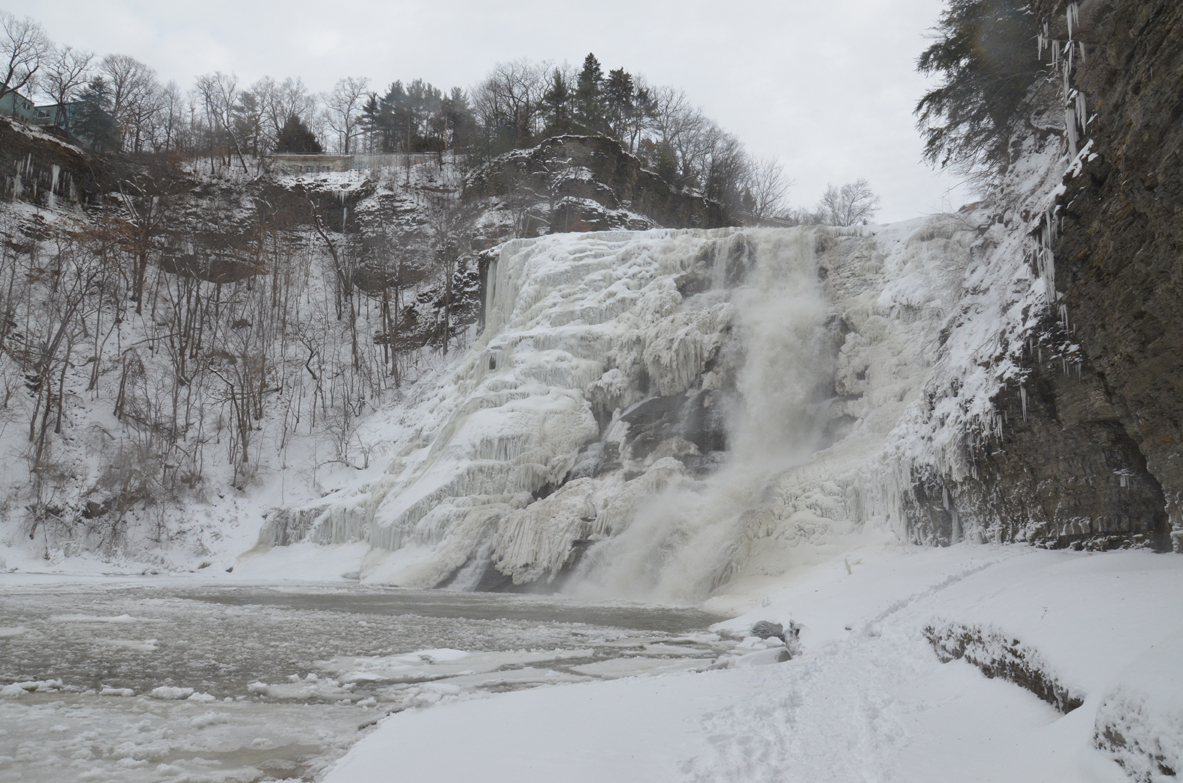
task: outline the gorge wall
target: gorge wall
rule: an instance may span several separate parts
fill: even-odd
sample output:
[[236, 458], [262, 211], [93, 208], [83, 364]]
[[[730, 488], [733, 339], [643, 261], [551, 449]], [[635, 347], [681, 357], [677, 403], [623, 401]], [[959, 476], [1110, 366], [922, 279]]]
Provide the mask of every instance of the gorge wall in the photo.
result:
[[[997, 343], [978, 356], [996, 366], [1011, 364], [989, 402], [992, 413], [964, 423], [960, 470], [936, 464], [920, 472], [908, 505], [913, 539], [945, 543], [969, 532], [994, 540], [1024, 540], [1044, 546], [1103, 548], [1143, 544], [1167, 551], [1179, 534], [1183, 468], [1180, 456], [1183, 415], [1183, 310], [1179, 307], [1183, 270], [1183, 190], [1178, 153], [1183, 135], [1183, 97], [1177, 87], [1183, 74], [1183, 11], [1177, 3], [1041, 0], [1032, 8], [1062, 59], [1073, 56], [1065, 97], [1071, 101], [1079, 89], [1089, 110], [1079, 156], [1074, 160], [1061, 139], [1023, 138], [1024, 154], [1004, 180], [994, 220], [1012, 235], [990, 228], [977, 252], [1029, 257], [1029, 269], [996, 270], [992, 286], [1016, 280], [1009, 302], [1020, 309], [1004, 321]], [[1058, 100], [1061, 69], [1048, 64]], [[937, 397], [957, 397], [957, 390], [930, 388]]]
[[1096, 156], [1088, 158], [1080, 175], [1069, 180], [1060, 202], [1064, 222], [1054, 249], [1073, 330], [1115, 411], [1125, 437], [1139, 448], [1149, 473], [1161, 487], [1176, 535], [1183, 531], [1183, 269], [1183, 94], [1179, 86], [1183, 81], [1183, 7], [1169, 0], [1102, 2], [1082, 2], [1079, 38], [1088, 45], [1088, 60], [1078, 69], [1077, 86], [1087, 95], [1096, 115], [1088, 128]]

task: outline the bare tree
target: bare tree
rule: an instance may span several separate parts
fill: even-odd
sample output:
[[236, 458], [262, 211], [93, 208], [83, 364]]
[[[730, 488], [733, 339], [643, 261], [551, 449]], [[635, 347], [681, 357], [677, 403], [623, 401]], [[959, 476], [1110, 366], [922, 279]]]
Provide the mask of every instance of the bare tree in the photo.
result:
[[794, 182], [786, 176], [782, 165], [775, 157], [766, 157], [753, 162], [749, 169], [749, 177], [747, 186], [751, 196], [751, 215], [757, 221], [779, 217], [785, 210], [785, 197]]
[[261, 144], [268, 148], [273, 147], [288, 119], [293, 115], [309, 125], [317, 109], [315, 96], [311, 94], [301, 80], [288, 78], [281, 84], [270, 77], [264, 77], [251, 86], [251, 90], [259, 100], [263, 123]]
[[550, 66], [546, 63], [536, 64], [523, 59], [518, 61], [498, 63], [486, 79], [473, 91], [472, 98], [474, 112], [488, 133], [512, 147], [516, 147], [531, 141], [539, 133], [542, 117], [542, 98], [548, 87]]
[[709, 198], [734, 208], [740, 206], [742, 185], [749, 175], [749, 160], [740, 140], [708, 119], [697, 145], [701, 155], [698, 172], [693, 172], [704, 195]]
[[241, 143], [235, 130], [234, 113], [240, 94], [237, 78], [233, 73], [228, 75], [219, 71], [211, 75], [198, 76], [196, 87], [202, 101], [210, 130], [213, 134], [212, 142], [219, 141], [218, 137], [224, 137], [227, 143], [226, 152], [226, 162], [228, 166], [232, 161], [231, 151], [239, 158], [244, 174], [249, 171], [245, 160]]
[[865, 179], [860, 179], [855, 182], [846, 184], [840, 188], [830, 185], [819, 203], [817, 212], [822, 222], [829, 225], [842, 226], [849, 226], [869, 223], [878, 211], [880, 200]]
[[700, 111], [691, 105], [685, 92], [668, 87], [656, 89], [653, 113], [653, 125], [658, 144], [675, 157], [671, 162], [675, 171], [666, 172], [682, 182], [672, 184], [692, 183], [696, 181], [706, 155], [703, 139], [711, 122]]
[[44, 67], [44, 76], [42, 80], [42, 89], [56, 104], [55, 124], [69, 131], [69, 120], [66, 104], [73, 100], [76, 95], [89, 79], [89, 68], [94, 55], [89, 52], [74, 49], [67, 45], [54, 52]]
[[340, 151], [345, 155], [349, 155], [351, 141], [358, 132], [361, 111], [367, 95], [368, 79], [360, 77], [347, 77], [338, 81], [332, 92], [325, 95], [326, 120], [330, 128], [338, 135]]
[[112, 107], [111, 112], [118, 128], [122, 144], [132, 151], [139, 151], [148, 134], [148, 126], [160, 105], [159, 95], [160, 90], [154, 69], [128, 55], [114, 54], [105, 56], [100, 65], [100, 69], [107, 78], [111, 88]]
[[20, 19], [7, 12], [0, 11], [0, 24], [3, 28], [3, 35], [0, 39], [0, 56], [3, 60], [0, 66], [3, 70], [3, 80], [0, 84], [0, 99], [9, 93], [36, 86], [37, 73], [52, 54], [52, 44], [38, 23], [27, 17]]
[[452, 319], [456, 305], [455, 283], [465, 251], [471, 239], [472, 208], [461, 201], [458, 188], [440, 187], [424, 188], [422, 192], [427, 204], [427, 220], [431, 246], [437, 273], [441, 279], [443, 297], [439, 305], [442, 317], [440, 328], [443, 354], [447, 355], [452, 329]]
[[170, 81], [159, 92], [160, 110], [157, 114], [153, 137], [158, 149], [169, 150], [181, 149], [185, 144], [185, 101], [180, 89], [175, 81]]

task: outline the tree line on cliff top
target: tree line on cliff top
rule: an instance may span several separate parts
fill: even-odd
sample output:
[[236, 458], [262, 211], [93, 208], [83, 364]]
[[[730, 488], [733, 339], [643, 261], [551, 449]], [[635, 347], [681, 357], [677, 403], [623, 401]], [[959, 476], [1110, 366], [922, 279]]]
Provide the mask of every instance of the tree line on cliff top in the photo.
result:
[[[97, 151], [149, 154], [169, 153], [223, 160], [228, 167], [272, 153], [312, 153], [369, 154], [461, 152], [474, 163], [563, 134], [610, 136], [676, 189], [699, 193], [723, 204], [733, 213], [750, 223], [834, 222], [836, 214], [822, 204], [815, 210], [790, 210], [786, 198], [792, 182], [776, 159], [751, 156], [740, 141], [694, 105], [683, 89], [650, 85], [644, 76], [621, 69], [606, 70], [592, 53], [577, 67], [521, 60], [499, 63], [472, 89], [442, 89], [422, 79], [397, 80], [376, 91], [367, 77], [342, 77], [329, 92], [315, 93], [299, 78], [262, 78], [246, 86], [232, 73], [202, 74], [188, 90], [172, 81], [163, 84], [152, 67], [126, 54], [94, 55], [67, 45], [55, 45], [36, 21], [0, 12], [2, 59], [9, 61], [0, 90], [42, 97], [55, 108], [54, 123]], [[873, 198], [859, 216], [862, 222], [874, 215]], [[869, 191], [865, 183], [853, 183], [847, 190]]]

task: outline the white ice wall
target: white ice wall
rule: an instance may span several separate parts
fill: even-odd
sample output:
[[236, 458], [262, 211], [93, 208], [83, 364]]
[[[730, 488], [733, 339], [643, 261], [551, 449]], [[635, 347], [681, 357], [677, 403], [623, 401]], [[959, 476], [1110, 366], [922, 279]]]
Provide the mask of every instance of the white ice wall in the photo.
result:
[[[486, 558], [519, 582], [552, 576], [567, 562], [574, 542], [597, 540], [577, 572], [573, 590], [694, 600], [723, 584], [768, 577], [833, 547], [868, 521], [887, 528], [899, 522], [892, 480], [899, 468], [882, 460], [889, 435], [930, 375], [939, 333], [960, 293], [960, 283], [976, 233], [964, 218], [938, 217], [883, 228], [683, 231], [565, 235], [508, 243], [490, 270], [486, 332], [467, 355], [452, 381], [421, 408], [422, 424], [382, 479], [324, 512], [312, 537], [323, 544], [366, 539], [375, 549], [362, 568], [363, 577], [416, 586], [433, 586], [476, 557]], [[664, 443], [644, 460], [625, 461], [624, 469], [570, 481], [541, 501], [533, 498], [542, 488], [560, 486], [587, 444], [622, 438], [620, 414], [646, 397], [720, 388], [725, 381], [716, 364], [722, 352], [739, 368], [729, 395], [732, 407], [729, 462], [713, 475], [694, 480], [678, 459], [695, 448], [684, 441]], [[616, 414], [602, 434], [592, 403]], [[682, 296], [689, 278], [696, 279], [698, 294]]]

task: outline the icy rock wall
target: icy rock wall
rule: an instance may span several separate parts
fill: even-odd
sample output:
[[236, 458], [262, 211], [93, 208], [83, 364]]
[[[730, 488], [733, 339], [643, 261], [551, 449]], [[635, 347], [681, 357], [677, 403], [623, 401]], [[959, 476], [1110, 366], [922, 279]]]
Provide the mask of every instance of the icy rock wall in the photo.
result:
[[94, 190], [96, 173], [82, 151], [39, 129], [27, 126], [16, 120], [0, 118], [0, 199], [7, 201], [23, 201], [51, 210], [76, 208], [84, 196], [84, 191]]
[[[1040, 0], [1032, 6], [1038, 17], [1050, 19], [1052, 38], [1076, 37], [1088, 54], [1077, 66], [1075, 85], [1093, 112], [1086, 131], [1092, 147], [1057, 199], [1062, 224], [1052, 244], [1057, 260], [1057, 281], [1074, 339], [1081, 345], [1085, 370], [1092, 368], [1113, 404], [1115, 424], [1146, 464], [1145, 471], [1132, 459], [1120, 467], [1157, 485], [1172, 524], [1176, 550], [1183, 548], [1183, 368], [1179, 359], [1183, 346], [1183, 221], [1180, 217], [1183, 200], [1183, 122], [1183, 99], [1178, 88], [1183, 76], [1183, 5], [1176, 2], [1123, 0], [1081, 2], [1071, 32], [1062, 6], [1050, 0]], [[1129, 514], [1142, 527], [1146, 514]]]
[[680, 231], [555, 236], [508, 243], [489, 272], [486, 330], [447, 386], [422, 408], [423, 424], [380, 481], [323, 511], [307, 536], [321, 544], [365, 539], [375, 548], [368, 574], [400, 585], [431, 586], [487, 557], [487, 568], [519, 584], [567, 573], [573, 590], [694, 600], [728, 582], [771, 575], [826, 552], [865, 523], [899, 525], [900, 471], [880, 458], [889, 434], [928, 376], [941, 325], [957, 294], [973, 233], [962, 219], [934, 218], [884, 228]]
[[962, 539], [1030, 542], [1041, 546], [1101, 549], [1148, 545], [1160, 550], [1178, 548], [1183, 475], [1179, 453], [1183, 376], [1178, 358], [1183, 329], [1178, 303], [1180, 291], [1178, 146], [1183, 135], [1169, 101], [1183, 68], [1179, 47], [1169, 45], [1183, 27], [1183, 11], [1173, 3], [1101, 2], [1063, 3], [1039, 0], [1031, 10], [1044, 24], [1037, 44], [1048, 60], [1052, 80], [1038, 88], [1050, 102], [1051, 127], [1063, 127], [1063, 135], [1028, 132], [1012, 140], [1018, 158], [998, 180], [983, 211], [989, 211], [936, 372], [893, 449], [913, 473], [912, 490], [905, 499], [910, 538], [922, 544], [944, 544]]

